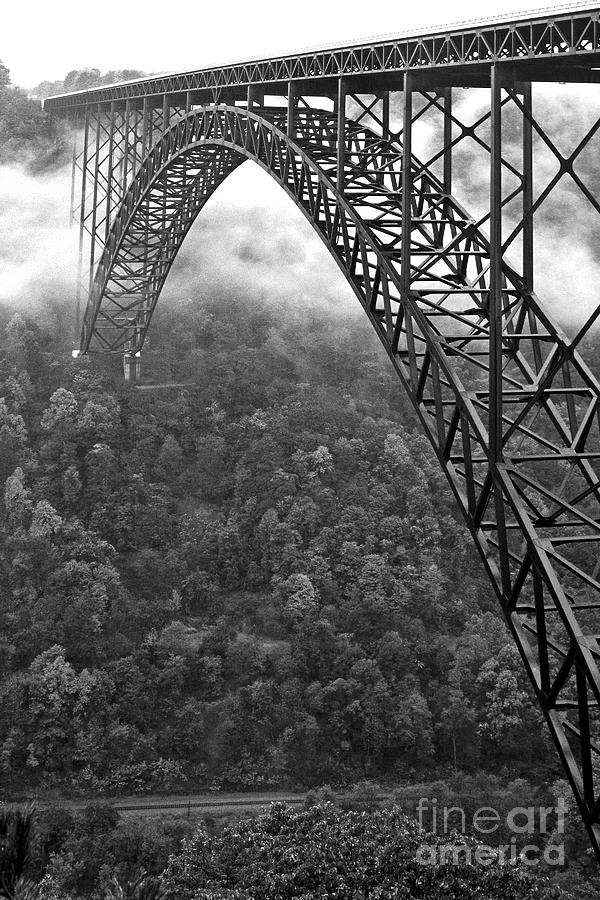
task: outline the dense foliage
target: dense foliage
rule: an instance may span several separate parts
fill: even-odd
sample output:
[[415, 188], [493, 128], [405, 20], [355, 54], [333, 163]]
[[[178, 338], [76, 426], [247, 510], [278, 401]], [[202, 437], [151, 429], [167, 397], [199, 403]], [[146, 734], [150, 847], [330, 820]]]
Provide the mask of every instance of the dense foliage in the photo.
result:
[[[336, 898], [340, 900], [408, 898], [518, 898], [522, 900], [592, 900], [596, 895], [593, 879], [583, 880], [563, 871], [554, 885], [547, 879], [557, 871], [544, 864], [541, 851], [539, 865], [529, 866], [506, 848], [502, 863], [493, 860], [493, 851], [456, 832], [438, 836], [424, 832], [396, 806], [364, 810], [355, 799], [344, 812], [328, 802], [310, 805], [305, 811], [294, 813], [283, 804], [272, 804], [268, 814], [257, 819], [216, 823], [209, 818], [198, 823], [186, 818], [140, 820], [133, 818], [120, 819], [107, 804], [93, 804], [76, 812], [58, 808], [38, 812], [33, 839], [26, 853], [30, 860], [16, 890], [4, 891], [13, 900], [71, 900], [90, 897], [107, 900], [245, 900]], [[6, 850], [0, 839], [0, 867]]]
[[[283, 900], [288, 898], [354, 900], [367, 897], [388, 900], [407, 898], [430, 900], [465, 900], [472, 897], [488, 900], [559, 900], [563, 895], [558, 888], [547, 886], [509, 865], [484, 867], [464, 863], [468, 850], [461, 854], [462, 866], [447, 862], [433, 867], [419, 862], [419, 848], [428, 847], [422, 858], [443, 853], [447, 841], [420, 833], [415, 823], [396, 810], [385, 810], [370, 814], [353, 812], [339, 813], [332, 806], [316, 807], [298, 815], [275, 803], [267, 817], [230, 826], [219, 835], [210, 835], [202, 828], [184, 844], [183, 851], [172, 859], [165, 875], [167, 897], [179, 900]], [[472, 843], [459, 841], [466, 848]]]
[[183, 839], [192, 835], [196, 826], [195, 821], [182, 817], [158, 817], [145, 820], [129, 817], [121, 817], [107, 804], [93, 803], [80, 810], [71, 810], [56, 807], [38, 812], [28, 875], [32, 882], [41, 882], [44, 892], [51, 890], [64, 897], [104, 897], [114, 880], [121, 885], [133, 884], [143, 872], [152, 878], [159, 877], [167, 865], [171, 854], [179, 851]]
[[44, 113], [39, 102], [29, 98], [25, 91], [11, 86], [9, 72], [0, 61], [0, 164], [19, 165], [37, 173], [53, 168], [65, 162], [68, 154], [64, 125], [56, 119], [49, 116]]
[[123, 792], [187, 784], [236, 788], [340, 783], [366, 776], [397, 778], [458, 767], [543, 776], [554, 764], [510, 641], [428, 445], [398, 399], [398, 390], [361, 321], [350, 317], [341, 333], [333, 314], [320, 309], [318, 319], [290, 314], [274, 328], [274, 310], [200, 298], [165, 309], [155, 324], [154, 348], [192, 383], [185, 391], [148, 392], [125, 389], [89, 361], [59, 365], [58, 339], [17, 313], [7, 322], [5, 358], [0, 369], [0, 439], [4, 492], [0, 538], [1, 632], [3, 636], [0, 739], [2, 784], [12, 793], [44, 788]]

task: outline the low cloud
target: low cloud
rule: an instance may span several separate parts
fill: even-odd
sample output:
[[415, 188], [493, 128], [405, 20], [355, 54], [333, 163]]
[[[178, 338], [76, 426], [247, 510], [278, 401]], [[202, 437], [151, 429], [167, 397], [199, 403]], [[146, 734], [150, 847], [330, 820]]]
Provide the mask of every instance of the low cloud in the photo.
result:
[[77, 231], [69, 228], [68, 213], [70, 190], [70, 172], [64, 170], [51, 176], [35, 177], [16, 167], [0, 166], [0, 303], [21, 307], [61, 301], [74, 294], [76, 275]]
[[[360, 308], [338, 267], [307, 220], [277, 183], [250, 161], [234, 172], [211, 198], [188, 235], [166, 283], [163, 301], [196, 293], [280, 302], [311, 306], [325, 304], [350, 314]], [[74, 311], [78, 230], [69, 226], [70, 172], [66, 169], [47, 177], [32, 176], [16, 167], [1, 166], [0, 171], [0, 304], [22, 307], [70, 303]], [[598, 301], [600, 217], [567, 176], [536, 216], [536, 292], [557, 318], [570, 327], [580, 323]], [[564, 153], [568, 152], [600, 113], [599, 89], [552, 85], [535, 89], [535, 113]], [[467, 139], [456, 154], [454, 192], [461, 203], [476, 216], [485, 210], [489, 193], [489, 154]], [[467, 122], [474, 120], [489, 101], [488, 91], [456, 91], [456, 113]], [[600, 174], [598, 136], [575, 168], [596, 195]], [[536, 138], [535, 190], [540, 191], [556, 170], [556, 161]], [[422, 156], [439, 141], [439, 125], [423, 121], [415, 147]], [[506, 136], [507, 153], [518, 153], [518, 134]], [[518, 258], [518, 242], [508, 255]], [[397, 121], [396, 108], [392, 109], [392, 120]]]
[[190, 293], [193, 288], [201, 287], [203, 292], [228, 293], [241, 298], [297, 302], [337, 304], [345, 308], [358, 307], [358, 303], [340, 270], [309, 222], [276, 182], [255, 164], [247, 162], [232, 174], [209, 200], [186, 239], [165, 285], [164, 298]]

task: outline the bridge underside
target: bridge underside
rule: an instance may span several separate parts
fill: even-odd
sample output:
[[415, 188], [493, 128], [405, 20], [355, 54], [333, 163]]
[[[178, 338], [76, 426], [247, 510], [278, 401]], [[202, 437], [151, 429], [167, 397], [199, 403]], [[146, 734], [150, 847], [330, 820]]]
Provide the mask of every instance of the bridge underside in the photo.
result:
[[[574, 338], [566, 338], [534, 294], [534, 216], [565, 177], [598, 214], [600, 202], [574, 166], [600, 129], [600, 121], [585, 126], [580, 142], [568, 156], [562, 155], [532, 109], [531, 81], [537, 76], [529, 62], [452, 72], [403, 72], [398, 93], [378, 79], [357, 89], [350, 77], [311, 83], [311, 95], [298, 83], [249, 87], [244, 100], [232, 95], [227, 104], [202, 101], [191, 92], [89, 104], [80, 119], [82, 144], [73, 167], [82, 189], [73, 209], [81, 231], [80, 304], [85, 303], [79, 351], [121, 354], [134, 375], [154, 310], [166, 278], [189, 229], [213, 192], [244, 160], [253, 160], [275, 179], [303, 212], [335, 259], [380, 338], [432, 444], [482, 558], [572, 786], [596, 853], [600, 855], [600, 559], [600, 384], [576, 350], [598, 313], [599, 306]], [[486, 156], [488, 177], [479, 216], [468, 214], [453, 195], [453, 165], [467, 140]], [[486, 86], [486, 105], [473, 125], [460, 121], [453, 87]], [[533, 162], [536, 139], [556, 158], [557, 172], [541, 190], [534, 191]], [[595, 69], [562, 65], [552, 78], [595, 82]], [[419, 125], [426, 122], [430, 138], [425, 159], [412, 151]], [[551, 80], [546, 62], [537, 72], [540, 80]]]

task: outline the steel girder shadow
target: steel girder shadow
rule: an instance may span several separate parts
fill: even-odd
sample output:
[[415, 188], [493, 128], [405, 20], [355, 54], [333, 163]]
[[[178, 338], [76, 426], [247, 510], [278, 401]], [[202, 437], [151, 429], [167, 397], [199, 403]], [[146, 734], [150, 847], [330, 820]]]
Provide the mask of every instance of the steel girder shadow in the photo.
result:
[[[313, 109], [298, 113], [291, 136], [281, 130], [286, 118], [281, 108], [261, 109], [259, 115], [242, 108], [216, 105], [191, 112], [163, 134], [140, 167], [123, 200], [98, 266], [84, 319], [81, 350], [139, 352], [167, 274], [192, 223], [213, 192], [246, 158], [254, 161], [276, 179], [309, 220], [337, 262], [384, 345], [431, 442], [469, 528], [496, 593], [560, 755], [597, 854], [600, 847], [600, 798], [596, 763], [600, 730], [600, 649], [600, 588], [596, 550], [600, 536], [600, 496], [595, 464], [600, 457], [598, 419], [600, 384], [512, 267], [502, 264], [500, 396], [490, 388], [493, 335], [490, 311], [491, 262], [489, 240], [431, 172], [413, 157], [410, 167], [402, 165], [402, 147], [348, 120], [343, 158], [338, 153], [335, 115]], [[499, 406], [502, 432], [500, 457], [491, 452], [489, 428]]]

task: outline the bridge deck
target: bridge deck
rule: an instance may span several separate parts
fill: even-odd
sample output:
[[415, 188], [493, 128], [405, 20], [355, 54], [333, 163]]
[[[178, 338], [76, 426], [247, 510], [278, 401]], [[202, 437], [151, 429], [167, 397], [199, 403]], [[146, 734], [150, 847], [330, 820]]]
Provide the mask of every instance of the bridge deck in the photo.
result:
[[43, 106], [50, 112], [65, 112], [96, 104], [142, 101], [146, 98], [161, 98], [166, 94], [175, 97], [194, 93], [193, 101], [230, 102], [244, 97], [249, 85], [259, 85], [276, 92], [292, 80], [304, 90], [335, 91], [335, 79], [341, 76], [352, 80], [352, 89], [402, 89], [402, 74], [408, 70], [435, 70], [437, 77], [458, 77], [457, 84], [484, 86], [489, 82], [489, 69], [493, 63], [524, 63], [534, 67], [533, 76], [549, 77], [543, 66], [561, 67], [578, 70], [581, 80], [596, 80], [589, 72], [592, 66], [600, 66], [600, 4], [575, 3], [520, 17], [494, 18], [385, 38], [376, 38], [353, 45], [316, 49], [270, 58], [159, 76], [48, 98]]

